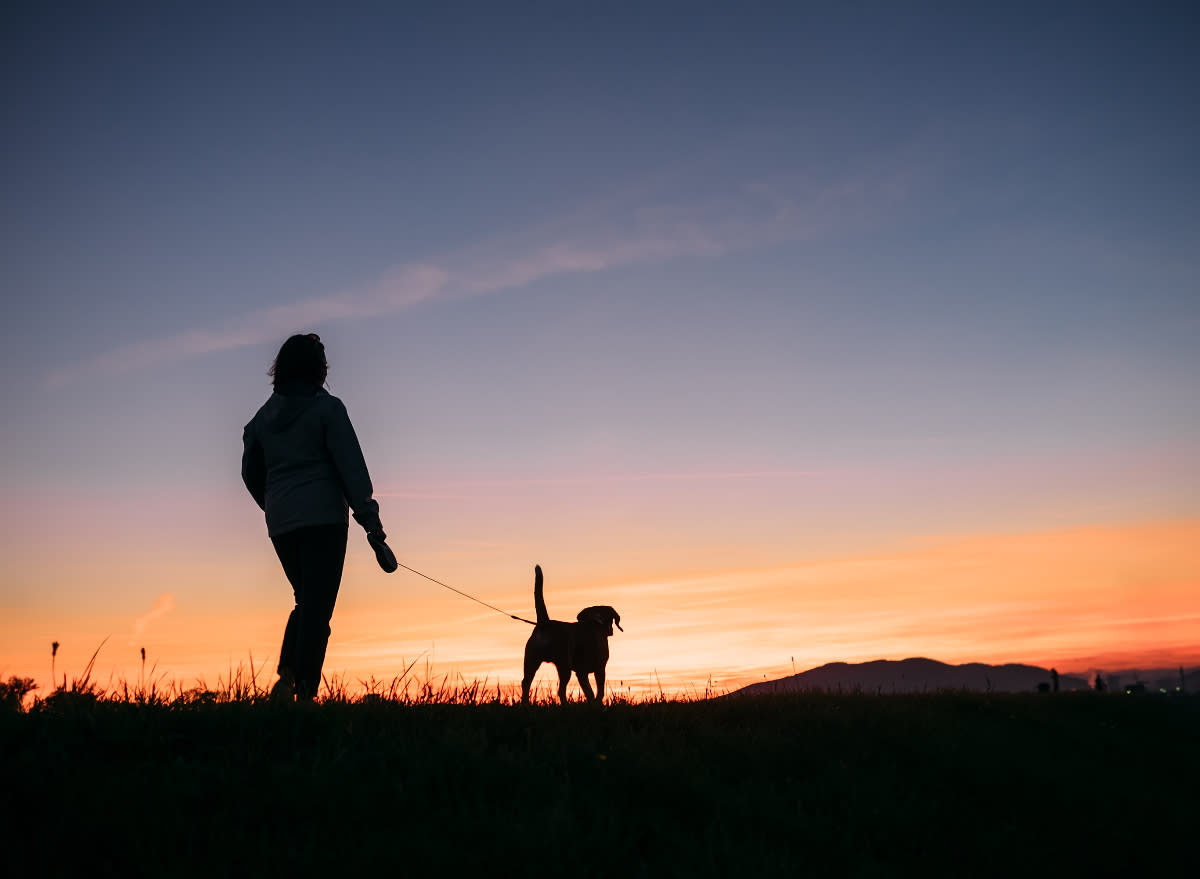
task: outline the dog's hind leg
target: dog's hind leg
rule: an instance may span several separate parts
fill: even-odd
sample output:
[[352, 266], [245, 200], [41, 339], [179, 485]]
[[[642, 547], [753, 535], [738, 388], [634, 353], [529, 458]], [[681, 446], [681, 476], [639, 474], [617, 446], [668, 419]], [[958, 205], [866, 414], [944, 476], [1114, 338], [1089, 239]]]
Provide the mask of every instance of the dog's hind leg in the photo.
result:
[[587, 673], [581, 672], [576, 672], [578, 682], [588, 702], [593, 702], [596, 698], [591, 686]]

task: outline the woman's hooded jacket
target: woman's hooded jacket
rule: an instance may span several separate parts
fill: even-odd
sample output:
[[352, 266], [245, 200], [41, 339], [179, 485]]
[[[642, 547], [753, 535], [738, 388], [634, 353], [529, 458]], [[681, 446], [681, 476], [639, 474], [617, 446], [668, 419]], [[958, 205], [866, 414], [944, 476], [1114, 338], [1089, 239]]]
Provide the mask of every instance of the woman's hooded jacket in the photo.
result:
[[273, 537], [309, 525], [348, 523], [348, 508], [353, 510], [355, 520], [368, 532], [381, 530], [378, 506], [360, 445], [343, 403], [318, 386], [296, 382], [278, 387], [243, 430], [242, 478], [251, 495], [266, 514], [268, 534]]

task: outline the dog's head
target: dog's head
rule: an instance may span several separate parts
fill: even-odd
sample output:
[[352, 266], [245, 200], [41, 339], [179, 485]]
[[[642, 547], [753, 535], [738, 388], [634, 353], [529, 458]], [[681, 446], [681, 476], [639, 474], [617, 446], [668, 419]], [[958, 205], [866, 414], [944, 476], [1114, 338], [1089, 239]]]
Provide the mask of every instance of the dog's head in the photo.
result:
[[591, 606], [580, 611], [577, 615], [577, 621], [596, 626], [605, 632], [605, 636], [612, 636], [613, 632], [612, 626], [615, 624], [619, 630], [624, 631], [620, 624], [620, 616], [612, 606]]

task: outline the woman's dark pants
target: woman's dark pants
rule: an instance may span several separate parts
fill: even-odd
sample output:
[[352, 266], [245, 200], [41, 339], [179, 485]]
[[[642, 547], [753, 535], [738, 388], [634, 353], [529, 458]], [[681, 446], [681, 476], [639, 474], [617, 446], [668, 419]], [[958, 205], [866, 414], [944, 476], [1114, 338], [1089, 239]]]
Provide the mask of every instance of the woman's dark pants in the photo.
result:
[[286, 575], [293, 588], [296, 604], [288, 619], [280, 652], [279, 675], [289, 670], [296, 680], [297, 694], [302, 699], [315, 697], [321, 681], [321, 671], [331, 630], [329, 626], [340, 584], [346, 551], [348, 527], [345, 523], [304, 527], [271, 538]]

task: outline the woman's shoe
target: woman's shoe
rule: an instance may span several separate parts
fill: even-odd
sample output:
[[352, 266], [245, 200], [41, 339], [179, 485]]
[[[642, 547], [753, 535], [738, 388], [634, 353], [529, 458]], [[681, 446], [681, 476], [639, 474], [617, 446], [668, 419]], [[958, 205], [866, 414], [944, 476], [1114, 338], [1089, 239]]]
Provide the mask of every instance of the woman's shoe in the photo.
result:
[[289, 669], [283, 669], [280, 673], [279, 679], [273, 686], [270, 692], [269, 698], [272, 703], [279, 704], [289, 703], [294, 701], [296, 689], [295, 679], [292, 673]]

